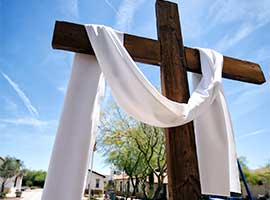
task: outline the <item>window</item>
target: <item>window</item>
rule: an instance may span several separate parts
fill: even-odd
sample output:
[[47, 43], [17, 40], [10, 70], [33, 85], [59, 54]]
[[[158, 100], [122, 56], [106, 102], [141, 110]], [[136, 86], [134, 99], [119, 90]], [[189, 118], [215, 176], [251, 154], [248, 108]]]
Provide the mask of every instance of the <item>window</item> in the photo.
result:
[[121, 180], [120, 182], [120, 192], [124, 191], [123, 190], [123, 184]]
[[96, 188], [99, 188], [100, 180], [101, 179], [96, 179]]

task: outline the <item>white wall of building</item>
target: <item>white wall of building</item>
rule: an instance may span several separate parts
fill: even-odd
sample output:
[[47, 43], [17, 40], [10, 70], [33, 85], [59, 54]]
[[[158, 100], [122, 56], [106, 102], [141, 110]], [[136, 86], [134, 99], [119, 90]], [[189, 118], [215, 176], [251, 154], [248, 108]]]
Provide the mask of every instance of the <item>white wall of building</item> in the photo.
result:
[[[5, 184], [5, 190], [10, 190], [11, 192], [15, 192], [17, 190], [21, 191], [21, 188], [23, 176], [17, 176], [17, 179], [16, 176], [13, 177], [8, 179]], [[0, 188], [1, 188], [3, 181], [3, 180], [0, 176]], [[16, 180], [16, 184], [15, 182]]]
[[[5, 190], [10, 190], [8, 191], [15, 192], [17, 190], [21, 191], [22, 182], [23, 176], [21, 175], [19, 176], [15, 176], [11, 178], [8, 179], [5, 184]], [[2, 157], [0, 157], [0, 164], [1, 166], [4, 162], [4, 158]], [[2, 188], [1, 189], [3, 181], [3, 180], [0, 176], [0, 191]]]
[[106, 177], [95, 173], [96, 172], [91, 173], [89, 170], [88, 172], [86, 184], [86, 188], [88, 189], [90, 183], [90, 186], [91, 190], [101, 190], [103, 194], [104, 190], [104, 182]]

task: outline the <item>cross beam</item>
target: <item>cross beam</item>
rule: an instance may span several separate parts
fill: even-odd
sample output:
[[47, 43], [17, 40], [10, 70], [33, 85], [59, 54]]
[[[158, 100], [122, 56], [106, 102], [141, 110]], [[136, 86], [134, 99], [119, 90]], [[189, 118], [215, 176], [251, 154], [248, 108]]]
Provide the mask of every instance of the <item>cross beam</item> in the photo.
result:
[[[162, 94], [173, 101], [187, 103], [190, 96], [188, 84], [187, 71], [187, 65], [183, 42], [177, 4], [158, 0], [156, 3], [157, 31], [161, 54], [160, 55], [160, 70]], [[166, 155], [168, 180], [169, 200], [199, 200], [201, 195], [201, 189], [195, 137], [193, 121], [178, 127], [164, 128], [166, 147]]]
[[[53, 35], [52, 46], [54, 49], [65, 50], [80, 53], [90, 54], [94, 55], [94, 52], [92, 48], [85, 29], [84, 25], [61, 21], [56, 21]], [[157, 40], [146, 38], [128, 34], [124, 33], [124, 45], [131, 56], [135, 61], [147, 64], [160, 65], [160, 42]], [[265, 82], [265, 79], [262, 71], [259, 65], [255, 63], [234, 58], [226, 56], [224, 56], [223, 77], [229, 79], [242, 81], [257, 84], [261, 84]], [[184, 47], [185, 54], [187, 65], [187, 70], [191, 72], [201, 73], [199, 53], [198, 50], [188, 47]]]
[[[163, 95], [174, 101], [183, 102], [187, 102], [189, 95], [189, 91], [187, 77], [187, 70], [196, 73], [201, 73], [199, 53], [197, 50], [187, 47], [183, 45], [181, 29], [177, 4], [161, 0], [156, 0], [156, 8], [157, 24], [158, 40], [150, 39], [127, 34], [124, 34], [124, 45], [132, 58], [136, 61], [148, 64], [159, 65], [160, 69], [162, 90]], [[193, 121], [180, 127], [168, 128], [165, 129], [166, 148], [169, 197], [170, 200], [196, 200], [200, 199], [201, 192], [195, 141]], [[53, 48], [95, 55], [84, 26], [82, 25], [65, 22], [56, 22], [52, 44]], [[224, 56], [223, 71], [223, 77], [235, 80], [258, 84], [264, 83], [265, 79], [260, 67], [258, 64], [229, 57]]]

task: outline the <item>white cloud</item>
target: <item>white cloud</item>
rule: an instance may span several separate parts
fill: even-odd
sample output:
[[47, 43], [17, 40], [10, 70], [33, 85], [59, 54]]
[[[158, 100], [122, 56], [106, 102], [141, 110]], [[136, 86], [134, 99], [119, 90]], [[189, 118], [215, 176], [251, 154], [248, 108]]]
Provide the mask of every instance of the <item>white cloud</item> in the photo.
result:
[[65, 94], [67, 89], [66, 87], [62, 86], [61, 86], [56, 89], [60, 91], [60, 92]]
[[231, 23], [240, 24], [237, 28], [234, 28], [235, 31], [225, 35], [217, 45], [217, 49], [224, 51], [228, 49], [242, 40], [260, 28], [270, 23], [270, 11], [269, 9], [270, 5], [270, 1], [268, 0], [255, 1], [251, 1], [247, 3], [246, 0], [237, 0], [239, 1], [231, 0], [219, 0], [214, 2], [209, 10], [209, 14], [207, 18], [209, 21], [208, 29], [214, 29], [215, 25], [233, 24]]
[[107, 5], [116, 13], [118, 13], [117, 9], [116, 9], [112, 3], [108, 0], [104, 0]]
[[255, 30], [259, 28], [259, 25], [255, 26], [251, 24], [243, 24], [235, 33], [231, 34], [229, 34], [224, 37], [217, 43], [216, 48], [217, 50], [221, 51], [225, 51], [231, 47], [236, 44], [240, 41], [245, 38]]
[[[250, 101], [251, 100], [255, 100], [259, 98], [257, 97], [265, 97], [261, 100], [265, 100], [270, 97], [269, 93], [270, 91], [270, 85], [266, 83], [267, 84], [259, 85], [251, 85], [243, 86], [243, 90], [239, 95], [232, 103], [233, 106], [239, 107], [239, 105], [243, 105]], [[257, 101], [258, 103], [258, 100]]]
[[59, 3], [60, 9], [63, 14], [68, 16], [71, 17], [78, 18], [79, 16], [79, 9], [78, 2], [79, 4], [78, 0], [60, 0]]
[[240, 140], [248, 137], [262, 134], [269, 133], [270, 133], [270, 131], [268, 130], [260, 129], [262, 130], [257, 130], [252, 132], [241, 135], [240, 136], [236, 138], [236, 140]]
[[233, 121], [241, 121], [248, 118], [245, 116], [249, 116], [249, 120], [255, 119], [265, 115], [269, 109], [270, 95], [270, 84], [266, 83], [267, 84], [259, 85], [253, 85], [247, 84], [247, 86], [242, 88], [244, 89], [237, 94], [237, 90], [236, 89], [234, 94], [234, 92], [231, 94], [235, 96], [229, 96], [230, 100], [229, 103]]
[[80, 16], [79, 15], [78, 0], [71, 0], [64, 2], [68, 4], [69, 11], [76, 17]]
[[135, 13], [139, 7], [143, 4], [145, 0], [123, 0], [119, 7], [117, 14], [116, 24], [116, 28], [122, 31], [126, 31], [130, 30], [134, 17]]
[[216, 0], [212, 5], [209, 10], [209, 13], [208, 18], [211, 19], [211, 25], [216, 24], [224, 23], [237, 22], [247, 22], [262, 25], [267, 23], [270, 21], [269, 16], [270, 18], [270, 11], [269, 9], [270, 5], [270, 1], [268, 0], [252, 1], [247, 2], [246, 0], [237, 0], [239, 1], [231, 0]]
[[43, 127], [49, 125], [50, 122], [42, 121], [35, 118], [27, 117], [23, 117], [23, 118], [7, 119], [0, 119], [0, 122], [3, 123], [8, 124], [23, 125], [27, 125], [37, 127]]
[[20, 88], [19, 85], [12, 80], [7, 75], [3, 73], [2, 72], [3, 77], [7, 80], [10, 85], [14, 90], [22, 101], [29, 112], [33, 117], [37, 117], [39, 114], [37, 110], [32, 104], [30, 100], [26, 95]]

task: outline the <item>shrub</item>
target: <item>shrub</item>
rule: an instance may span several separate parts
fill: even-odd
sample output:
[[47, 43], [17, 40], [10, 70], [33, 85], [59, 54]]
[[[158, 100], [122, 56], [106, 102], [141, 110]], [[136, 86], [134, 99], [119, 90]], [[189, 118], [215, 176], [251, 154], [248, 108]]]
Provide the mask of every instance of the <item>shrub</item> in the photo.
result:
[[5, 198], [6, 197], [6, 193], [4, 192], [0, 192], [0, 199]]

